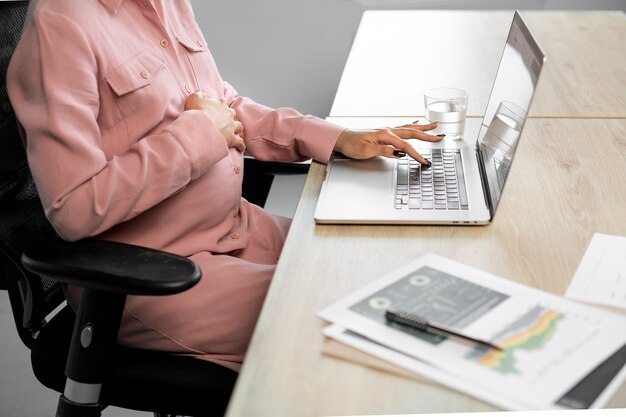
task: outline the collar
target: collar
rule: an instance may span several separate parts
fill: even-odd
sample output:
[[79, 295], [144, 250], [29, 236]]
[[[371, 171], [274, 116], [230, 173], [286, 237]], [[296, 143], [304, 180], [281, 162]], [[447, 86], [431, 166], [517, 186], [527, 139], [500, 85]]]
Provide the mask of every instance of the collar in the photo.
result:
[[116, 14], [119, 9], [119, 8], [124, 0], [99, 0], [108, 10], [114, 14]]

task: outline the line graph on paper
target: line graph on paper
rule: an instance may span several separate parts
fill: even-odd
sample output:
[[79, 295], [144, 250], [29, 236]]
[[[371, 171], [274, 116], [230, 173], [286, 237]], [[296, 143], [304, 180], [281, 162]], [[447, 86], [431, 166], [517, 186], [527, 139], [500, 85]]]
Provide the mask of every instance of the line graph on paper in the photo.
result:
[[582, 317], [571, 317], [575, 315], [538, 304], [529, 306], [515, 318], [505, 323], [489, 340], [502, 347], [502, 351], [491, 350], [479, 346], [470, 351], [465, 358], [502, 375], [524, 375], [533, 379], [547, 372], [558, 363], [566, 359], [598, 331], [593, 322]]

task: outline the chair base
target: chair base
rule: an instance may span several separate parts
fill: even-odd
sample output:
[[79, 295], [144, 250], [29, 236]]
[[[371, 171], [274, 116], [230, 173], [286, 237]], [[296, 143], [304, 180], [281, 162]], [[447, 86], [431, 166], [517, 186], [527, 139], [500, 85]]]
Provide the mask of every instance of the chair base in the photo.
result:
[[78, 404], [73, 402], [69, 400], [63, 395], [61, 395], [58, 403], [56, 417], [100, 417], [102, 408], [99, 404]]
[[[112, 406], [168, 415], [203, 416], [223, 417], [238, 374], [234, 371], [219, 365], [190, 357], [117, 346], [112, 361], [113, 365], [104, 378], [100, 402], [104, 406]], [[66, 307], [45, 326], [33, 346], [31, 358], [34, 372], [38, 380], [44, 385], [60, 393], [64, 392], [65, 382], [64, 369], [69, 347], [75, 315], [70, 307]]]

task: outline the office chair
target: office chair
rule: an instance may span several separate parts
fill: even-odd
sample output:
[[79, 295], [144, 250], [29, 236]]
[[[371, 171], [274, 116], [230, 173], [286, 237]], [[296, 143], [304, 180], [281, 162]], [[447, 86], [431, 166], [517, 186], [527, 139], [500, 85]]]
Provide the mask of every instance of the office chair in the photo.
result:
[[[191, 260], [165, 252], [129, 245], [90, 239], [69, 243], [58, 238], [45, 216], [26, 159], [6, 90], [6, 73], [9, 61], [20, 36], [29, 1], [0, 1], [0, 167], [0, 289], [7, 290], [19, 336], [31, 352], [32, 367], [37, 379], [45, 386], [61, 393], [56, 416], [99, 416], [103, 408], [109, 405], [156, 413], [154, 415], [223, 416], [237, 376], [236, 372], [219, 365], [190, 357], [118, 346], [116, 340], [125, 300], [128, 294], [159, 296], [181, 292], [195, 285], [201, 277], [201, 271]], [[247, 188], [253, 195], [248, 200], [264, 203], [272, 175], [278, 172], [303, 173], [309, 167], [286, 164], [271, 164], [264, 170], [258, 161], [252, 161], [251, 173], [265, 177], [263, 187], [256, 189], [247, 172]], [[84, 289], [77, 313], [64, 303], [62, 284], [74, 284]]]
[[242, 187], [242, 196], [248, 201], [261, 207], [264, 207], [274, 179], [278, 175], [307, 175], [310, 165], [306, 163], [291, 163], [268, 161], [262, 161], [246, 157], [244, 160], [244, 177]]

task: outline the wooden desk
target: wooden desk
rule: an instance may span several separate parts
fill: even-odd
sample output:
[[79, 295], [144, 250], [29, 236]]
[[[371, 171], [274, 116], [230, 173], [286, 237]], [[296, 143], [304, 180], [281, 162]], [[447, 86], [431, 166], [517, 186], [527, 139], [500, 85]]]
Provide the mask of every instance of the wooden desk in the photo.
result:
[[[314, 225], [313, 213], [326, 167], [316, 163], [312, 165], [291, 229], [229, 408], [227, 417], [244, 416], [300, 417], [328, 415], [487, 411], [494, 409], [490, 405], [428, 381], [411, 380], [327, 356], [322, 353], [324, 323], [315, 316], [319, 310], [390, 271], [430, 251], [507, 278], [557, 294], [563, 294], [594, 232], [626, 235], [624, 212], [626, 202], [626, 120], [577, 120], [529, 119], [494, 222], [485, 227], [355, 226]], [[614, 407], [626, 407], [626, 386], [609, 404]]]
[[[423, 93], [428, 87], [447, 86], [461, 87], [469, 92], [468, 116], [481, 116], [486, 106], [511, 21], [513, 12], [423, 11], [387, 11], [365, 11], [344, 70], [330, 114], [334, 117], [367, 116], [382, 117], [416, 117], [424, 115]], [[621, 12], [530, 12], [522, 11], [522, 15], [547, 55], [547, 61], [539, 83], [537, 97], [529, 115], [545, 117], [626, 117], [626, 51], [626, 15]]]
[[[318, 163], [312, 164], [292, 225], [230, 405], [226, 417], [270, 416], [274, 417], [487, 411], [495, 409], [491, 405], [423, 379], [402, 377], [324, 354], [323, 322], [316, 317], [317, 312], [342, 297], [429, 251], [503, 277], [557, 294], [563, 294], [594, 232], [626, 235], [626, 88], [626, 19], [623, 13], [599, 13], [523, 12], [524, 16], [549, 57], [494, 222], [482, 227], [427, 226], [353, 226], [315, 225], [313, 214], [326, 168]], [[427, 86], [447, 84], [466, 88], [470, 93], [468, 128], [478, 123], [485, 108], [512, 14], [499, 12], [462, 12], [384, 11], [365, 13], [341, 82], [331, 115], [346, 125], [362, 127], [399, 125], [413, 120], [423, 112], [422, 91]], [[446, 33], [447, 39], [438, 49], [427, 43], [426, 34]], [[626, 385], [610, 401], [608, 407], [626, 407]]]

